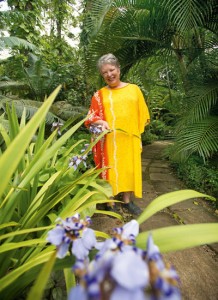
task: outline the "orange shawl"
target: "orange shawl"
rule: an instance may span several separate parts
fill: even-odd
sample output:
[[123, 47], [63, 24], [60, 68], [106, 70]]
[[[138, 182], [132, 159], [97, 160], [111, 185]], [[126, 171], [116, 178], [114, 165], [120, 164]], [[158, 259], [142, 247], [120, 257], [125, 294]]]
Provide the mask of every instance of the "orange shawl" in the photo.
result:
[[[90, 108], [88, 112], [88, 118], [84, 123], [87, 128], [93, 123], [99, 120], [105, 120], [104, 113], [103, 101], [101, 91], [97, 91], [92, 98]], [[93, 153], [93, 156], [95, 164], [98, 169], [107, 167], [108, 163], [107, 154], [105, 143], [105, 137], [106, 139], [105, 135], [101, 140], [94, 145], [92, 149]], [[107, 169], [104, 169], [101, 174], [100, 176], [104, 179], [108, 179], [108, 174]]]

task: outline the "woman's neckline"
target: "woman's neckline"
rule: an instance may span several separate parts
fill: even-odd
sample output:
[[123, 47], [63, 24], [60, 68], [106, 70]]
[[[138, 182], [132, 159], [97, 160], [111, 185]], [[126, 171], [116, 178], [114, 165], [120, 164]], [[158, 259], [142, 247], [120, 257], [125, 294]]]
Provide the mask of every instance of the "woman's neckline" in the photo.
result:
[[108, 86], [105, 86], [106, 89], [111, 90], [118, 90], [123, 88], [129, 85], [129, 83], [123, 82], [123, 84], [121, 86], [115, 87], [114, 88], [107, 85]]

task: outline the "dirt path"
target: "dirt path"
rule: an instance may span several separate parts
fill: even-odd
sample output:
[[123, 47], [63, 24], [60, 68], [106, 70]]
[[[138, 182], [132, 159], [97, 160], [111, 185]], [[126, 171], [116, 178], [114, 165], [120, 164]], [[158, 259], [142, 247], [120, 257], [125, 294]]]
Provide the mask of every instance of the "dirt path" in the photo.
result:
[[[184, 300], [218, 300], [218, 243], [211, 245], [205, 245], [191, 249], [173, 252], [164, 255], [165, 261], [174, 265], [180, 277], [182, 285], [182, 295]], [[165, 141], [158, 141], [144, 147], [142, 155], [143, 187], [143, 199], [136, 200], [139, 206], [143, 209], [153, 200], [158, 196], [166, 193], [186, 188], [182, 182], [175, 176], [167, 161], [162, 156], [163, 151], [169, 142]], [[141, 225], [142, 231], [169, 226], [185, 224], [204, 223], [218, 222], [218, 217], [204, 199], [191, 199], [167, 208], [154, 215]], [[121, 221], [105, 216], [93, 217], [94, 227], [105, 232], [110, 233], [112, 228], [122, 226]], [[126, 215], [124, 220], [128, 221], [131, 216]]]

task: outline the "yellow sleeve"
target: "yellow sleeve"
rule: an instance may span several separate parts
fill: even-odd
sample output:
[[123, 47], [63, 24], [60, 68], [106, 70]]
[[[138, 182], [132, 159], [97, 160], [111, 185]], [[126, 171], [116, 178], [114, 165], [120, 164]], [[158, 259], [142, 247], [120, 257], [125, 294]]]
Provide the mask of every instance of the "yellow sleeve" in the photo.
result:
[[146, 103], [143, 95], [139, 87], [138, 88], [138, 95], [139, 113], [139, 128], [140, 134], [144, 132], [144, 128], [150, 123], [150, 114]]

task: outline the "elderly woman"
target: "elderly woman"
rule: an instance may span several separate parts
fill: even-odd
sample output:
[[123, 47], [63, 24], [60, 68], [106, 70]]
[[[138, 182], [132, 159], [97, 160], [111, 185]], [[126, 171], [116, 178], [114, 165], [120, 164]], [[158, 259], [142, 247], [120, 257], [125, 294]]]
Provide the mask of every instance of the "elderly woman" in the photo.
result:
[[[99, 71], [105, 81], [106, 85], [95, 93], [91, 101], [91, 105], [88, 114], [88, 120], [84, 123], [88, 127], [91, 125], [101, 125], [103, 130], [111, 130], [93, 149], [95, 165], [99, 168], [104, 168], [101, 177], [107, 180], [112, 187], [113, 195], [116, 196], [122, 192], [124, 205], [123, 206], [132, 214], [139, 215], [141, 212], [140, 208], [131, 200], [132, 193], [137, 198], [142, 198], [142, 183], [141, 160], [141, 135], [144, 131], [144, 127], [149, 123], [150, 119], [149, 112], [142, 93], [140, 89], [137, 85], [120, 81], [120, 65], [118, 59], [112, 54], [106, 54], [99, 59], [98, 64]], [[115, 205], [108, 206], [108, 210], [114, 211]]]

